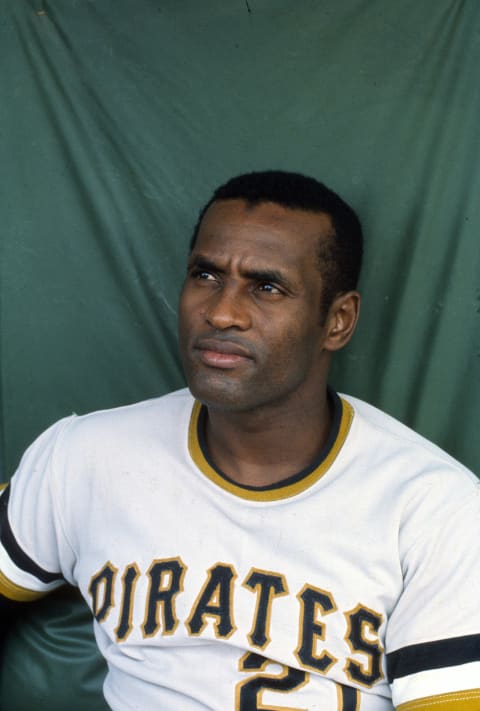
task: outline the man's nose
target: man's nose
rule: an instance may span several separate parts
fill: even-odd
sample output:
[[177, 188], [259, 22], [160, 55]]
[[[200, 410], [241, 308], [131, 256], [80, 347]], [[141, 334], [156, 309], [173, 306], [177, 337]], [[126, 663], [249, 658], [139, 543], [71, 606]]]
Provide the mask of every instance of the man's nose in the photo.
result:
[[209, 301], [206, 312], [206, 319], [213, 328], [220, 330], [224, 330], [230, 328], [236, 328], [240, 330], [247, 330], [251, 325], [251, 317], [246, 300], [246, 296], [241, 294], [239, 289], [231, 287], [223, 287], [214, 294]]

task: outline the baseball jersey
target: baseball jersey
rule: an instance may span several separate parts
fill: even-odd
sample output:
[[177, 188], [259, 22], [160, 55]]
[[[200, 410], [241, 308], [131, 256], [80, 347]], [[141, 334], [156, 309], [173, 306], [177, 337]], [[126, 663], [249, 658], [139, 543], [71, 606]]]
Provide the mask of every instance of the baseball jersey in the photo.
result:
[[164, 711], [407, 711], [473, 711], [480, 708], [480, 487], [477, 478], [445, 453], [387, 415], [357, 399], [331, 393], [334, 415], [331, 433], [318, 459], [307, 469], [273, 486], [255, 488], [238, 485], [210, 461], [204, 438], [206, 411], [185, 389], [166, 396], [130, 406], [62, 420], [44, 433], [27, 451], [15, 476], [0, 498], [0, 592], [13, 599], [30, 600], [66, 582], [78, 587], [93, 612], [96, 641], [109, 666], [103, 690], [108, 704], [117, 711], [160, 709]]

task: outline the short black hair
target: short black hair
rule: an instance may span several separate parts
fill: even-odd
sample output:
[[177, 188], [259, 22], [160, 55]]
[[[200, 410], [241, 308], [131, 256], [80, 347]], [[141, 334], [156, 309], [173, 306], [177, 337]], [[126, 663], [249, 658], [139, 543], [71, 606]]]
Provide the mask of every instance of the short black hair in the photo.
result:
[[323, 303], [325, 308], [329, 307], [335, 296], [356, 288], [360, 272], [363, 252], [363, 236], [361, 224], [354, 210], [336, 193], [317, 180], [299, 173], [275, 170], [252, 172], [234, 177], [216, 189], [211, 198], [201, 210], [191, 239], [190, 250], [194, 248], [203, 217], [212, 203], [223, 200], [242, 199], [252, 207], [269, 201], [286, 208], [326, 214], [331, 218], [333, 231], [327, 240], [319, 240], [318, 255], [318, 264], [324, 282]]

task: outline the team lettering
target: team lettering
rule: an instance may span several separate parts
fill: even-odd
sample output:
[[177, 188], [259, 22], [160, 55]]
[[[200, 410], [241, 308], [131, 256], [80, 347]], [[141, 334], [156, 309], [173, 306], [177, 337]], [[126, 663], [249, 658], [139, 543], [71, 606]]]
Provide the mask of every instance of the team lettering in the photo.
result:
[[[326, 674], [339, 660], [326, 649], [327, 637], [328, 615], [338, 610], [331, 592], [306, 584], [297, 595], [299, 606], [298, 644], [294, 652], [299, 663], [304, 669]], [[235, 632], [234, 609], [234, 582], [239, 577], [233, 566], [225, 563], [217, 563], [208, 569], [205, 580], [184, 623], [190, 636], [200, 636], [210, 621], [217, 638], [227, 639]], [[144, 637], [172, 635], [180, 623], [176, 611], [176, 598], [182, 592], [187, 567], [179, 557], [153, 561], [146, 574], [148, 585], [144, 619], [140, 629]], [[347, 623], [346, 642], [353, 656], [347, 656], [344, 671], [348, 678], [369, 688], [383, 677], [381, 666], [382, 648], [378, 638], [378, 633], [383, 616], [360, 604], [352, 610], [344, 613]], [[290, 594], [283, 574], [252, 568], [241, 585], [257, 597], [250, 633], [246, 636], [250, 645], [262, 650], [271, 642], [270, 623], [272, 607], [276, 598]], [[105, 621], [115, 605], [115, 584], [119, 571], [111, 562], [107, 562], [92, 578], [89, 587], [94, 617], [100, 623]], [[118, 642], [126, 641], [133, 628], [132, 621], [136, 585], [142, 573], [137, 565], [133, 563], [123, 569], [121, 577], [121, 600], [118, 613], [118, 623], [114, 630]]]

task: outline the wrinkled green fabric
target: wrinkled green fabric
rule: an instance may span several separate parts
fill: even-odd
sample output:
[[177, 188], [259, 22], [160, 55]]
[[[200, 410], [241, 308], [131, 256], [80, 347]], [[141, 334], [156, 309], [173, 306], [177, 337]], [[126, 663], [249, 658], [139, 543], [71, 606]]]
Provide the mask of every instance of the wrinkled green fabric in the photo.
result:
[[103, 699], [101, 690], [106, 670], [105, 662], [94, 646], [91, 629], [91, 614], [76, 590], [66, 588], [38, 602], [22, 606], [18, 623], [11, 630], [7, 645], [7, 653], [0, 669], [1, 711], [46, 711], [53, 708], [64, 711], [76, 708], [91, 711], [106, 711], [108, 707]]
[[[411, 425], [478, 472], [480, 446], [476, 430], [480, 404], [479, 112], [480, 4], [475, 0], [405, 0], [399, 3], [382, 0], [183, 0], [3, 0], [0, 6], [0, 39], [1, 301], [0, 382], [2, 465], [4, 479], [11, 475], [25, 446], [50, 423], [73, 411], [81, 413], [157, 395], [183, 385], [175, 338], [177, 298], [190, 234], [199, 208], [219, 182], [241, 171], [274, 167], [297, 170], [319, 177], [352, 203], [362, 217], [367, 244], [361, 288], [364, 295], [362, 319], [352, 345], [335, 360], [332, 382], [337, 389], [362, 397]], [[37, 708], [80, 710], [102, 708], [100, 689], [103, 670], [81, 602], [62, 607], [60, 627], [55, 620], [58, 602], [45, 600], [40, 612], [24, 612], [19, 632], [9, 641], [0, 686], [1, 711]]]

